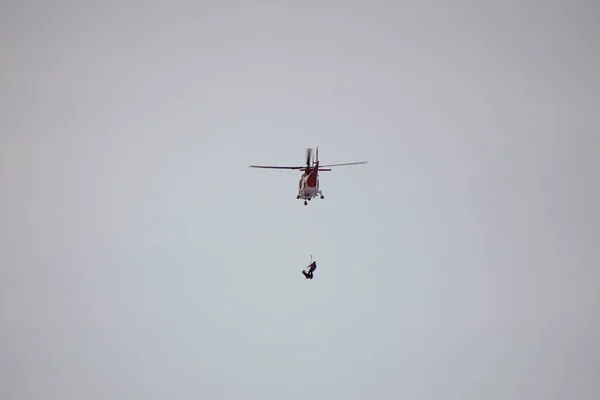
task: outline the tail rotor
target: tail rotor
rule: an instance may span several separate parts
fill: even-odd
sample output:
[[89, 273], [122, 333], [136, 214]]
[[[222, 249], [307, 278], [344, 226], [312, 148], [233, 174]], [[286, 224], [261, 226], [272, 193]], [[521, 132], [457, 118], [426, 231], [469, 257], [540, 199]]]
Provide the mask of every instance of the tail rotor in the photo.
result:
[[312, 166], [312, 155], [313, 149], [311, 148], [307, 148], [306, 151], [306, 167], [309, 168]]

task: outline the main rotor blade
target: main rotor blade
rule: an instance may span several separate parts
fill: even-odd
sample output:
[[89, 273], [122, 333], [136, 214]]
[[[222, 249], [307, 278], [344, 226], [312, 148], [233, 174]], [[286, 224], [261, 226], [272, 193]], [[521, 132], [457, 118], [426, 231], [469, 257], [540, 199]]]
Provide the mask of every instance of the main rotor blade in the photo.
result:
[[342, 166], [355, 165], [362, 164], [366, 164], [367, 162], [368, 161], [363, 161], [361, 162], [345, 163], [339, 164], [321, 165], [318, 166], [321, 167], [327, 167]]
[[299, 167], [280, 166], [264, 166], [252, 165], [249, 167], [254, 168], [275, 169], [282, 169], [295, 170], [304, 168], [306, 168], [301, 166]]

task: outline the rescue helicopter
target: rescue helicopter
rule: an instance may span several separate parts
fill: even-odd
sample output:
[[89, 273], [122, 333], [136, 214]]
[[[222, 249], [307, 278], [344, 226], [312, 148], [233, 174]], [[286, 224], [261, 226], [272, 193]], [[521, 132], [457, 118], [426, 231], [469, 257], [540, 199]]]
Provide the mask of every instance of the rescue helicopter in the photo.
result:
[[324, 199], [323, 191], [319, 189], [319, 172], [326, 171], [332, 171], [331, 167], [365, 164], [368, 162], [366, 161], [325, 165], [320, 165], [318, 157], [318, 145], [315, 152], [315, 160], [312, 159], [313, 149], [309, 147], [306, 151], [306, 166], [273, 166], [251, 165], [252, 168], [299, 170], [303, 172], [298, 185], [298, 192], [296, 199], [303, 199], [305, 207], [310, 200], [318, 196], [322, 199]]

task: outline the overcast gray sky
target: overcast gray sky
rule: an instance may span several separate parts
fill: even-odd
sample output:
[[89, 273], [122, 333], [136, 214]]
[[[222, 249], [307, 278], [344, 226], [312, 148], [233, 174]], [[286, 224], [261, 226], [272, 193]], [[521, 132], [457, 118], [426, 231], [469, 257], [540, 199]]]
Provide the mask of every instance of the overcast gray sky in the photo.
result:
[[[225, 2], [129, 1], [125, 2], [3, 1], [0, 6], [0, 344], [0, 399], [67, 399], [567, 399], [600, 399], [600, 234], [598, 177], [600, 138], [600, 4], [596, 1], [516, 1], [456, 2], [414, 1], [386, 2]], [[305, 207], [296, 199], [298, 172], [249, 169], [250, 164], [301, 165], [305, 148], [318, 146], [323, 164], [368, 160], [368, 165], [340, 168], [321, 176], [324, 198]], [[300, 274], [312, 255], [319, 262], [314, 281], [306, 281]]]

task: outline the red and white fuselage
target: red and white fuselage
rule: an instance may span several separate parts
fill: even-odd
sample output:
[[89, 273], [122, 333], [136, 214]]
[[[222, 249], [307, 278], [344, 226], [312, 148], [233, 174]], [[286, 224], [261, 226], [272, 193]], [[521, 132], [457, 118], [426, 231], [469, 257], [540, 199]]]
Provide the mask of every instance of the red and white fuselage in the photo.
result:
[[319, 191], [318, 162], [312, 168], [308, 168], [303, 174], [299, 181], [298, 194], [297, 198], [299, 199], [310, 200], [315, 197], [323, 195], [320, 189]]

